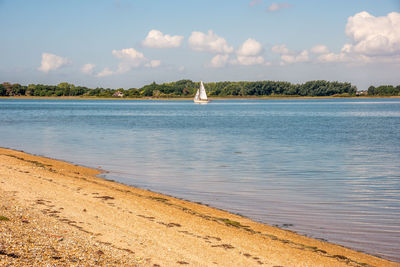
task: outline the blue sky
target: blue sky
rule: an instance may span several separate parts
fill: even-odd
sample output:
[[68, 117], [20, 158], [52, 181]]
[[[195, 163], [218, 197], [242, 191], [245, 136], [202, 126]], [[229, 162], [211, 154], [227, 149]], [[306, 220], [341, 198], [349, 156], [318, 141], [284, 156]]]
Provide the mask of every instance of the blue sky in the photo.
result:
[[201, 0], [167, 1], [163, 0], [131, 1], [126, 0], [44, 1], [0, 0], [0, 30], [2, 37], [0, 44], [0, 80], [25, 84], [33, 83], [56, 84], [64, 81], [91, 87], [139, 87], [152, 81], [163, 82], [185, 79], [211, 81], [238, 80], [279, 80], [297, 82], [318, 79], [349, 81], [357, 85], [359, 89], [366, 89], [369, 85], [390, 84], [400, 84], [400, 0], [353, 0], [349, 1], [299, 0], [272, 1], [268, 0]]

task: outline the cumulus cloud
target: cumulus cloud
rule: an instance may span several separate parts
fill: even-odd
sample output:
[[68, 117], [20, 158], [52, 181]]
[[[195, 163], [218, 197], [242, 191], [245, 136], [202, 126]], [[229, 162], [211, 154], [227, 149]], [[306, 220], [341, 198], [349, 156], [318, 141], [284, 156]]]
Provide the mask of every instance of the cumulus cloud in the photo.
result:
[[244, 65], [246, 66], [251, 65], [262, 64], [269, 65], [270, 63], [266, 61], [261, 54], [265, 51], [264, 50], [261, 44], [253, 38], [249, 38], [236, 50], [235, 55], [236, 53], [236, 58], [230, 59], [229, 54], [219, 54], [215, 56], [211, 59], [210, 66], [216, 68], [224, 67], [229, 64], [236, 65]]
[[152, 29], [148, 34], [145, 39], [145, 40], [142, 41], [142, 45], [146, 47], [155, 48], [173, 48], [181, 46], [182, 40], [183, 42], [184, 37], [182, 36], [174, 35], [176, 36], [171, 36], [167, 34], [164, 35], [161, 31], [156, 30]]
[[323, 45], [317, 45], [313, 46], [310, 50], [312, 53], [317, 54], [325, 54], [329, 53], [329, 50], [327, 46]]
[[81, 68], [81, 72], [84, 74], [89, 75], [93, 74], [93, 73], [95, 66], [96, 65], [92, 64], [88, 63], [89, 64], [84, 64]]
[[202, 51], [221, 54], [228, 54], [233, 52], [234, 51], [233, 47], [228, 45], [227, 41], [223, 38], [218, 36], [211, 30], [209, 30], [207, 34], [200, 32], [194, 31], [189, 38], [188, 42], [190, 47], [194, 50], [198, 51]]
[[225, 67], [227, 65], [229, 57], [230, 56], [226, 54], [224, 55], [217, 55], [212, 58], [210, 63], [211, 67], [218, 68]]
[[317, 59], [318, 62], [323, 62], [327, 63], [332, 62], [342, 62], [367, 63], [372, 62], [377, 60], [382, 61], [388, 61], [387, 59], [383, 58], [378, 58], [372, 59], [374, 58], [365, 55], [353, 53], [349, 53], [345, 51], [351, 46], [347, 43], [342, 49], [340, 53], [335, 53], [331, 52], [324, 54], [319, 55]]
[[334, 54], [336, 53], [329, 52], [331, 53], [322, 54], [318, 57], [318, 61], [321, 62], [344, 62], [349, 60], [350, 59], [346, 54], [342, 53]]
[[289, 53], [289, 49], [287, 48], [285, 44], [281, 44], [283, 45], [276, 45], [271, 48], [271, 51], [278, 54], [287, 54]]
[[137, 67], [146, 62], [147, 60], [144, 56], [144, 54], [138, 51], [133, 48], [125, 48], [127, 49], [117, 50], [113, 50], [112, 53], [116, 58], [129, 62], [129, 64], [133, 66], [133, 67]]
[[262, 64], [266, 63], [263, 57], [261, 56], [237, 56], [236, 60], [232, 61], [233, 64], [238, 64], [247, 66], [250, 65]]
[[280, 45], [272, 46], [271, 51], [275, 53], [280, 54], [281, 58], [281, 62], [280, 63], [281, 65], [290, 64], [296, 63], [309, 61], [309, 53], [307, 50], [299, 51], [301, 52], [295, 51], [291, 51], [287, 48], [285, 44]]
[[151, 60], [150, 62], [146, 64], [146, 68], [147, 67], [155, 68], [160, 66], [161, 65], [161, 61], [159, 60]]
[[102, 77], [109, 76], [113, 74], [114, 74], [114, 72], [108, 68], [104, 68], [102, 71], [96, 74], [97, 77]]
[[234, 48], [231, 46], [229, 46], [225, 39], [216, 35], [212, 30], [209, 30], [207, 34], [200, 32], [193, 32], [189, 39], [189, 43], [190, 47], [194, 50], [201, 51], [205, 51], [210, 52], [218, 54], [212, 58], [210, 62], [210, 66], [216, 68], [225, 67], [228, 63], [238, 65], [247, 65], [264, 64], [268, 64], [261, 55], [264, 51], [262, 46], [259, 42], [252, 38], [247, 39], [237, 50], [235, 59], [229, 60], [229, 54], [233, 52]]
[[237, 49], [236, 54], [237, 55], [236, 59], [232, 61], [233, 64], [248, 65], [262, 64], [266, 62], [265, 61], [264, 58], [260, 55], [263, 51], [263, 48], [261, 44], [257, 41], [255, 39], [249, 38]]
[[161, 61], [159, 60], [151, 60], [151, 61], [144, 56], [144, 54], [138, 51], [133, 48], [125, 48], [127, 49], [117, 50], [113, 50], [112, 53], [116, 58], [120, 59], [120, 63], [119, 63], [117, 72], [115, 73], [125, 73], [129, 71], [133, 68], [138, 68], [136, 67], [144, 66], [153, 68], [157, 67], [161, 65]]
[[240, 46], [236, 53], [241, 56], [256, 56], [263, 52], [263, 49], [261, 44], [257, 41], [255, 39], [249, 38]]
[[326, 52], [321, 54], [318, 58], [318, 62], [358, 62], [362, 63], [377, 62], [400, 62], [400, 13], [396, 12], [392, 12], [385, 16], [377, 17], [374, 16], [365, 11], [353, 15], [353, 16], [349, 17], [346, 25], [345, 32], [351, 41], [351, 43], [345, 44], [339, 53]]
[[144, 54], [138, 51], [133, 48], [125, 48], [127, 49], [116, 50], [112, 50], [112, 55], [121, 61], [119, 62], [118, 67], [116, 71], [114, 71], [108, 68], [105, 68], [100, 72], [95, 75], [98, 77], [103, 77], [112, 75], [117, 74], [122, 74], [127, 72], [133, 69], [133, 68], [137, 68], [143, 66], [153, 68], [159, 67], [161, 64], [161, 60], [150, 60], [145, 57]]
[[347, 36], [351, 38], [353, 44], [347, 47], [345, 52], [352, 52], [369, 56], [381, 56], [400, 55], [400, 13], [396, 12], [389, 13], [387, 16], [377, 17], [371, 15], [367, 12], [363, 11], [354, 15], [354, 16], [348, 18], [348, 20], [345, 31]]
[[309, 54], [307, 50], [304, 50], [298, 53], [286, 54], [281, 55], [281, 60], [282, 60], [281, 64], [289, 64], [301, 62], [305, 62], [309, 60]]
[[276, 2], [272, 3], [268, 8], [267, 11], [271, 12], [275, 12], [280, 10], [283, 9], [291, 7], [291, 4], [285, 2], [281, 3], [277, 3]]
[[41, 66], [37, 69], [40, 71], [47, 73], [50, 71], [56, 70], [63, 66], [70, 64], [71, 62], [68, 58], [64, 58], [56, 55], [54, 54], [46, 53], [42, 53], [42, 55]]

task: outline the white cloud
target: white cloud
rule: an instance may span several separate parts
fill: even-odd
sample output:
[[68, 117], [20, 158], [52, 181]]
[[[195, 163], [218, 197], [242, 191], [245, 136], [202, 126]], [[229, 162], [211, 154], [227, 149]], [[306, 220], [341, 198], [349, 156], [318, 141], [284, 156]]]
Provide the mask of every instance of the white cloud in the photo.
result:
[[257, 41], [255, 39], [249, 38], [240, 46], [236, 52], [237, 56], [235, 60], [232, 60], [232, 64], [246, 65], [247, 66], [249, 65], [264, 64], [265, 62], [264, 58], [260, 55], [263, 51], [263, 48], [261, 44]]
[[147, 60], [144, 56], [144, 54], [138, 51], [133, 48], [125, 48], [127, 49], [117, 50], [113, 50], [112, 53], [115, 57], [124, 61], [127, 61], [125, 62], [130, 64], [129, 65], [133, 67], [137, 67], [147, 62]]
[[383, 62], [400, 62], [400, 13], [396, 12], [389, 13], [388, 15], [380, 17], [376, 17], [364, 11], [348, 18], [345, 30], [346, 35], [350, 38], [351, 42], [344, 45], [340, 52], [338, 53], [327, 52], [320, 55], [317, 60], [320, 62], [355, 62], [360, 63]]
[[317, 54], [325, 54], [329, 53], [329, 50], [327, 46], [323, 45], [317, 45], [313, 46], [310, 50], [312, 53]]
[[337, 54], [333, 53], [326, 53], [328, 54], [323, 54], [318, 57], [318, 61], [321, 62], [343, 62], [347, 60], [348, 59], [345, 54], [341, 53]]
[[309, 61], [309, 51], [305, 50], [299, 52], [295, 51], [291, 51], [287, 48], [285, 44], [281, 44], [283, 45], [276, 45], [271, 48], [272, 52], [279, 54], [280, 54], [281, 58], [281, 60], [280, 64], [282, 65], [296, 63]]
[[88, 63], [88, 64], [83, 65], [81, 68], [81, 72], [84, 74], [88, 75], [92, 75], [95, 67], [95, 65], [93, 64]]
[[291, 7], [291, 4], [285, 2], [281, 3], [277, 3], [275, 2], [273, 3], [269, 6], [267, 10], [270, 12], [274, 12], [278, 11], [282, 9]]
[[279, 54], [287, 54], [289, 53], [289, 49], [287, 48], [285, 44], [281, 44], [283, 45], [276, 45], [271, 48], [272, 52]]
[[176, 36], [171, 36], [167, 34], [164, 35], [161, 31], [155, 30], [151, 30], [146, 37], [144, 41], [142, 41], [142, 45], [146, 47], [155, 48], [173, 48], [181, 46], [182, 40], [183, 42], [184, 37], [182, 36], [174, 35]]
[[144, 66], [148, 67], [155, 68], [160, 66], [161, 65], [161, 61], [159, 60], [152, 60]]
[[120, 59], [120, 63], [119, 63], [117, 72], [115, 73], [125, 73], [129, 71], [133, 68], [136, 68], [142, 66], [150, 67], [154, 68], [160, 66], [161, 62], [162, 61], [156, 60], [151, 60], [151, 61], [144, 56], [144, 54], [138, 51], [133, 48], [125, 48], [127, 49], [117, 50], [113, 50], [112, 53], [116, 58]]
[[240, 46], [236, 53], [241, 56], [256, 56], [262, 53], [263, 51], [262, 45], [257, 41], [255, 39], [249, 38]]
[[228, 45], [227, 41], [223, 38], [218, 36], [211, 30], [209, 30], [207, 34], [200, 32], [194, 31], [189, 38], [188, 42], [190, 47], [194, 50], [198, 51], [202, 51], [215, 53], [224, 54], [232, 53], [234, 49], [233, 48], [233, 47]]
[[158, 67], [162, 64], [160, 60], [150, 60], [145, 57], [144, 54], [138, 51], [133, 48], [125, 48], [127, 49], [116, 50], [112, 50], [112, 55], [116, 57], [116, 58], [120, 60], [117, 70], [113, 71], [108, 68], [105, 68], [100, 72], [95, 75], [98, 77], [103, 77], [116, 74], [122, 74], [127, 72], [134, 68], [140, 67], [142, 66], [154, 68]]
[[102, 71], [96, 74], [97, 77], [101, 77], [110, 76], [110, 75], [114, 74], [114, 72], [107, 68], [104, 68]]
[[48, 73], [49, 71], [56, 70], [63, 66], [70, 64], [71, 62], [68, 58], [64, 58], [53, 54], [47, 53], [42, 53], [42, 55], [41, 66], [37, 69], [40, 71], [45, 72], [43, 73]]
[[233, 64], [237, 64], [244, 65], [248, 66], [249, 65], [263, 64], [266, 63], [263, 57], [261, 56], [240, 56], [238, 55], [236, 59], [237, 60], [232, 61]]
[[304, 50], [299, 53], [292, 52], [292, 54], [285, 54], [281, 55], [281, 60], [282, 60], [281, 64], [290, 64], [294, 63], [303, 62], [309, 61], [309, 54], [307, 50]]
[[245, 41], [237, 50], [235, 59], [229, 60], [229, 54], [234, 51], [233, 47], [228, 45], [225, 39], [216, 35], [212, 30], [209, 30], [207, 35], [201, 32], [193, 32], [189, 39], [189, 46], [194, 50], [212, 52], [218, 54], [212, 58], [210, 62], [210, 66], [216, 68], [225, 67], [229, 63], [236, 65], [247, 65], [264, 64], [268, 64], [261, 55], [263, 52], [263, 48], [261, 44], [254, 39], [250, 38]]
[[[325, 63], [334, 62], [351, 62], [366, 63], [373, 62], [373, 58], [364, 55], [344, 52], [348, 46], [346, 44], [340, 53], [336, 53], [330, 52], [325, 54], [321, 54], [317, 59], [318, 62], [327, 62]], [[381, 61], [388, 61], [386, 60], [378, 59]]]
[[347, 47], [345, 52], [350, 53], [352, 52], [369, 56], [383, 56], [400, 55], [400, 13], [396, 12], [389, 13], [387, 16], [377, 17], [371, 15], [367, 12], [363, 11], [354, 15], [354, 16], [348, 18], [348, 20], [345, 31], [347, 36], [351, 38], [353, 44]]
[[227, 65], [229, 57], [230, 56], [226, 54], [224, 55], [217, 55], [212, 58], [210, 63], [211, 67], [217, 68], [224, 67]]

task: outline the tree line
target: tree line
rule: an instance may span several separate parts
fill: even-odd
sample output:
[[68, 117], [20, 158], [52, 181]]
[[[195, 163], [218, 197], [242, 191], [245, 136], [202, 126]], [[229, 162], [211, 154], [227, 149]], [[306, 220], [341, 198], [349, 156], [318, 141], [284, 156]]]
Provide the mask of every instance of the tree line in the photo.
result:
[[[90, 88], [82, 86], [76, 86], [72, 84], [64, 82], [56, 85], [30, 84], [26, 86], [17, 83], [13, 84], [5, 82], [0, 85], [0, 96], [32, 96], [51, 97], [70, 96], [93, 97], [125, 97], [129, 98], [152, 97], [193, 97], [201, 83], [188, 80], [180, 80], [175, 82], [158, 84], [154, 82], [139, 88], [120, 89], [100, 88]], [[357, 91], [357, 87], [350, 83], [344, 82], [318, 80], [297, 84], [293, 84], [289, 82], [275, 81], [253, 81], [255, 82], [244, 81], [234, 82], [230, 81], [206, 83], [204, 84], [209, 96], [219, 96], [223, 97], [228, 96], [319, 96], [355, 96]], [[368, 90], [368, 95], [377, 96], [387, 96], [400, 95], [400, 86], [381, 86], [377, 87], [371, 86]]]
[[368, 89], [368, 95], [375, 96], [400, 96], [400, 85], [399, 85], [395, 87], [391, 85], [383, 85], [378, 87], [370, 86]]

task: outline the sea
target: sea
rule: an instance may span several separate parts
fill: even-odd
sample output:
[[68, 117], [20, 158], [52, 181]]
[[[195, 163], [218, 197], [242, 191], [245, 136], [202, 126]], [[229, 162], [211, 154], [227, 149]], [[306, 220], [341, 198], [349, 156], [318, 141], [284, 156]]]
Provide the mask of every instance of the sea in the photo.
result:
[[112, 100], [18, 99], [0, 99], [0, 146], [63, 160], [108, 171], [102, 177], [134, 186], [205, 204], [245, 216], [257, 221], [294, 231], [304, 235], [336, 243], [363, 252], [400, 262], [400, 99], [364, 99], [315, 99], [253, 100], [215, 100], [206, 105], [195, 104], [191, 101]]

